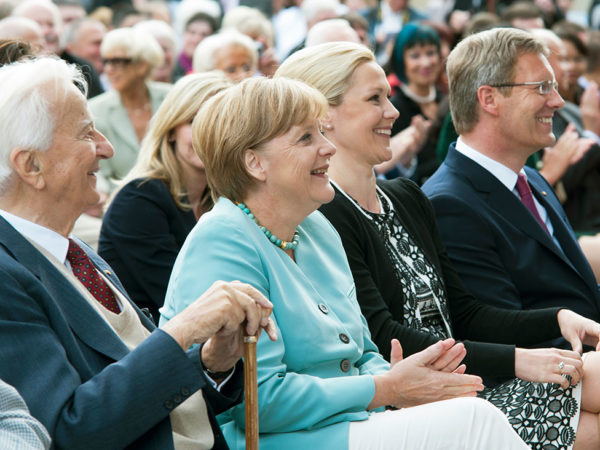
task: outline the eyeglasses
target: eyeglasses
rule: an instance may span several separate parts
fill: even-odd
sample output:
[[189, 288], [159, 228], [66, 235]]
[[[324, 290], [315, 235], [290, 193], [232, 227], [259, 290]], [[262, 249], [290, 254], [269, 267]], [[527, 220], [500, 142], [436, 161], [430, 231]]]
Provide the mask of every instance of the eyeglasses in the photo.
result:
[[133, 59], [132, 58], [120, 57], [117, 57], [113, 58], [103, 58], [102, 61], [103, 65], [105, 66], [110, 64], [116, 67], [122, 68], [132, 63]]
[[552, 90], [558, 92], [558, 82], [554, 80], [543, 80], [545, 81], [533, 82], [514, 83], [510, 83], [490, 84], [489, 86], [498, 88], [503, 87], [531, 86], [537, 86], [540, 94], [542, 95], [546, 95], [550, 94]]

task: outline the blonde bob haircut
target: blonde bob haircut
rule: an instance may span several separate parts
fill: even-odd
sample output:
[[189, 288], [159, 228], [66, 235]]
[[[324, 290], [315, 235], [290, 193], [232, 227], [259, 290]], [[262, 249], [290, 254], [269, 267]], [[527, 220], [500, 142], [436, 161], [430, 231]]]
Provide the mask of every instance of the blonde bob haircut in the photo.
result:
[[149, 33], [138, 28], [133, 28], [127, 27], [114, 29], [108, 32], [103, 39], [100, 49], [101, 54], [104, 59], [110, 53], [116, 51], [123, 51], [135, 62], [141, 61], [147, 63], [149, 67], [149, 72], [147, 77], [151, 76], [152, 71], [162, 65], [164, 61], [164, 53], [160, 45], [154, 36]]
[[248, 172], [245, 165], [245, 152], [250, 149], [259, 151], [265, 143], [289, 131], [292, 127], [323, 118], [327, 111], [327, 101], [319, 91], [299, 81], [282, 78], [270, 79], [261, 77], [247, 79], [213, 97], [203, 105], [192, 124], [192, 144], [205, 166], [207, 178], [214, 200], [221, 196], [233, 201], [244, 201], [248, 191], [252, 189], [256, 181]]
[[[449, 83], [449, 100], [452, 118], [457, 132], [461, 134], [471, 131], [478, 121], [479, 104], [477, 94], [479, 86], [509, 83], [514, 82], [514, 71], [518, 58], [525, 54], [535, 54], [548, 56], [548, 50], [544, 43], [527, 31], [511, 28], [498, 28], [477, 33], [469, 36], [459, 43], [450, 54], [447, 61], [447, 71]], [[511, 91], [510, 87], [497, 88], [504, 95], [509, 95]]]
[[300, 80], [319, 90], [327, 99], [330, 106], [338, 106], [342, 103], [344, 94], [350, 86], [352, 76], [357, 68], [364, 63], [375, 61], [373, 53], [363, 45], [350, 42], [330, 42], [306, 48], [295, 53], [285, 60], [275, 73], [274, 77], [283, 77]]
[[[191, 205], [186, 201], [187, 193], [182, 165], [176, 155], [174, 138], [175, 130], [178, 126], [191, 122], [203, 104], [211, 97], [232, 85], [230, 81], [219, 71], [198, 74], [191, 74], [181, 78], [171, 89], [150, 121], [147, 133], [142, 142], [140, 151], [135, 164], [125, 179], [120, 182], [120, 187], [135, 179], [141, 178], [161, 180], [168, 186], [170, 193], [178, 207], [183, 210], [191, 210]], [[212, 205], [208, 190], [201, 202], [202, 211], [207, 211]]]

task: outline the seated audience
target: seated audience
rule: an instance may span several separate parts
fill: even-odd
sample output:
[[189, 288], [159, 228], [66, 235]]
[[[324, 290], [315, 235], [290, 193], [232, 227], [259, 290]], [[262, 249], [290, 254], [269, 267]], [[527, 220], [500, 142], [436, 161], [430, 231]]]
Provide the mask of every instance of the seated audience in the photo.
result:
[[[0, 365], [0, 378], [13, 385], [25, 400], [32, 413], [48, 430], [56, 448], [82, 449], [133, 448], [227, 448], [213, 416], [241, 400], [243, 372], [240, 364], [242, 333], [253, 334], [265, 327], [271, 338], [276, 339], [272, 322], [268, 319], [272, 306], [256, 289], [239, 282], [217, 282], [159, 331], [127, 296], [111, 268], [87, 246], [69, 235], [75, 219], [100, 197], [95, 187], [99, 161], [113, 155], [111, 144], [95, 128], [86, 104], [84, 77], [73, 66], [55, 58], [19, 61], [0, 68], [0, 85], [12, 88], [0, 90], [0, 154], [0, 304], [0, 360], [10, 363]], [[221, 374], [235, 367], [232, 377], [226, 381]]]
[[[333, 450], [364, 449], [376, 444], [378, 449], [415, 448], [442, 449], [452, 442], [461, 448], [527, 448], [491, 404], [471, 398], [482, 388], [480, 377], [464, 375], [464, 347], [450, 339], [441, 341], [404, 360], [397, 339], [392, 344], [391, 366], [377, 353], [357, 303], [354, 284], [338, 234], [316, 208], [332, 199], [334, 192], [327, 175], [328, 163], [336, 150], [321, 134], [319, 121], [327, 112], [327, 100], [317, 91], [299, 82], [286, 79], [250, 78], [214, 96], [201, 108], [192, 125], [193, 144], [205, 166], [212, 193], [219, 200], [191, 232], [175, 262], [160, 322], [167, 328], [178, 311], [185, 310], [188, 301], [207, 289], [216, 280], [238, 280], [249, 283], [272, 301], [276, 327], [281, 339], [272, 344], [263, 337], [257, 343], [260, 449], [325, 448]], [[230, 448], [244, 449], [244, 407], [238, 407], [220, 419]], [[395, 411], [381, 411], [387, 404], [402, 409]]]
[[556, 34], [562, 40], [566, 53], [566, 57], [564, 61], [566, 71], [568, 75], [567, 80], [569, 82], [565, 85], [559, 85], [559, 92], [565, 101], [579, 105], [584, 89], [579, 83], [579, 79], [584, 74], [587, 64], [587, 47], [577, 34], [569, 30], [567, 24], [557, 27]]
[[[439, 36], [434, 29], [426, 25], [412, 23], [403, 27], [396, 39], [390, 61], [390, 69], [397, 76], [401, 83], [396, 93], [392, 96], [391, 101], [400, 114], [399, 119], [394, 123], [391, 133], [395, 135], [409, 126], [414, 116], [420, 116], [430, 122], [436, 121], [439, 116], [443, 117], [444, 112], [440, 110], [443, 103], [444, 95], [437, 89], [436, 85], [442, 65]], [[386, 178], [394, 178], [400, 175], [408, 177], [420, 184], [435, 171], [438, 165], [435, 150], [437, 136], [428, 131], [421, 147], [416, 149], [416, 153], [413, 157], [408, 159], [408, 166], [400, 164], [386, 174]]]
[[12, 16], [29, 18], [38, 23], [41, 27], [44, 39], [44, 47], [46, 54], [50, 55], [54, 54], [69, 63], [74, 64], [81, 70], [85, 77], [89, 87], [88, 94], [88, 98], [92, 98], [104, 92], [98, 74], [90, 62], [76, 56], [65, 49], [64, 43], [60, 38], [62, 31], [62, 21], [59, 9], [53, 2], [45, 0], [24, 0], [18, 4], [12, 12]]
[[95, 19], [85, 18], [73, 22], [67, 26], [64, 35], [66, 50], [78, 57], [85, 59], [91, 63], [99, 75], [103, 72], [103, 65], [100, 48], [104, 37], [107, 32], [106, 26], [101, 22]]
[[545, 28], [543, 11], [534, 3], [529, 1], [518, 1], [513, 3], [512, 3], [501, 12], [500, 17], [502, 21], [513, 27], [526, 30], [535, 29], [541, 29]]
[[213, 206], [203, 164], [191, 147], [191, 121], [203, 103], [211, 96], [230, 85], [226, 78], [218, 73], [188, 74], [179, 80], [167, 96], [151, 121], [148, 133], [142, 144], [136, 164], [117, 190], [104, 217], [100, 236], [99, 255], [111, 265], [132, 299], [141, 308], [148, 308], [158, 322], [158, 309], [163, 303], [168, 282], [175, 259], [187, 236], [201, 215]]
[[153, 71], [162, 65], [164, 59], [162, 50], [155, 38], [145, 32], [129, 28], [119, 28], [107, 33], [101, 45], [101, 53], [104, 63], [104, 70], [112, 89], [90, 101], [89, 106], [98, 130], [106, 136], [115, 148], [115, 157], [109, 160], [103, 160], [100, 165], [101, 173], [110, 183], [110, 190], [113, 190], [117, 180], [124, 178], [136, 161], [142, 139], [146, 133], [149, 121], [160, 105], [171, 87], [169, 84], [150, 81]]
[[230, 29], [210, 36], [202, 40], [195, 49], [193, 59], [193, 69], [195, 73], [199, 73], [208, 72], [214, 70], [221, 70], [232, 82], [238, 82], [246, 78], [252, 77], [255, 73], [257, 69], [258, 55], [257, 48], [253, 40], [247, 36], [235, 30]]
[[328, 42], [345, 41], [360, 43], [359, 37], [355, 30], [351, 26], [347, 20], [341, 19], [327, 19], [316, 24], [308, 31], [305, 43], [305, 47], [309, 47]]
[[176, 60], [176, 34], [172, 27], [167, 23], [161, 20], [154, 19], [140, 22], [135, 25], [134, 29], [143, 31], [153, 36], [161, 47], [164, 57], [162, 65], [158, 67], [152, 72], [151, 79], [155, 81], [167, 83], [172, 83]]
[[[322, 206], [321, 210], [338, 231], [344, 245], [357, 290], [357, 298], [377, 346], [385, 357], [390, 358], [390, 340], [396, 338], [403, 344], [404, 356], [422, 350], [441, 338], [454, 337], [464, 339], [467, 352], [465, 362], [469, 372], [486, 377], [486, 389], [480, 395], [490, 401], [507, 415], [518, 434], [531, 446], [566, 448], [573, 445], [577, 431], [578, 442], [600, 443], [596, 438], [600, 405], [600, 355], [593, 353], [582, 364], [580, 335], [598, 343], [600, 325], [564, 309], [555, 308], [537, 311], [510, 311], [479, 304], [464, 288], [445, 254], [428, 200], [413, 183], [405, 179], [376, 182], [374, 165], [391, 157], [389, 130], [398, 113], [387, 98], [390, 90], [383, 71], [374, 60], [374, 54], [362, 47], [346, 43], [321, 46], [296, 53], [283, 64], [276, 75], [301, 80], [320, 90], [329, 99], [328, 117], [323, 121], [325, 137], [335, 145], [337, 152], [330, 162], [329, 173], [336, 193], [333, 201]], [[573, 340], [573, 350], [515, 348], [514, 344], [529, 346], [560, 335]], [[492, 384], [493, 379], [502, 379], [502, 384]], [[555, 404], [570, 406], [556, 409]], [[562, 425], [557, 434], [557, 421]], [[571, 377], [571, 385], [563, 375]]]
[[29, 411], [24, 401], [18, 392], [11, 386], [0, 379], [0, 448], [7, 449], [30, 450], [46, 450], [50, 448], [51, 439], [42, 424], [30, 415]]
[[198, 12], [193, 14], [185, 23], [182, 35], [182, 45], [174, 71], [173, 77], [175, 81], [193, 70], [192, 64], [192, 60], [195, 49], [202, 40], [216, 32], [218, 28], [217, 20], [211, 15], [205, 12]]
[[[541, 148], [555, 144], [555, 137], [552, 131], [552, 116], [565, 104], [558, 92], [554, 74], [547, 58], [548, 48], [528, 32], [505, 28], [486, 31], [468, 37], [455, 47], [448, 60], [448, 72], [450, 83], [450, 104], [453, 121], [460, 136], [455, 146], [451, 145], [444, 163], [424, 185], [423, 190], [432, 202], [441, 234], [452, 263], [466, 287], [478, 300], [500, 308], [522, 310], [554, 307], [566, 308], [595, 321], [600, 321], [600, 293], [592, 270], [581, 250], [561, 206], [550, 185], [535, 170], [524, 166], [528, 157]], [[539, 345], [566, 347], [567, 343], [562, 340]]]
[[0, 38], [5, 40], [20, 39], [29, 43], [31, 47], [27, 52], [38, 53], [43, 53], [44, 45], [44, 40], [41, 28], [35, 21], [24, 17], [12, 17], [8, 17], [0, 20]]
[[228, 11], [223, 18], [222, 29], [233, 28], [251, 38], [257, 47], [258, 51], [258, 71], [265, 76], [272, 76], [275, 72], [279, 64], [279, 62], [275, 54], [274, 41], [274, 33], [272, 24], [256, 7], [239, 6]]

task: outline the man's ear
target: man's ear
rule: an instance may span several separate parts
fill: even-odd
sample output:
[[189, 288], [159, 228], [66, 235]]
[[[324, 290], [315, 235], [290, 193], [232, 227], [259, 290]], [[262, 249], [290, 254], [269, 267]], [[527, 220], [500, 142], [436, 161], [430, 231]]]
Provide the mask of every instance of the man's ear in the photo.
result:
[[247, 149], [244, 154], [244, 162], [248, 173], [259, 181], [266, 181], [266, 171], [264, 166], [264, 162], [256, 150], [252, 149]]
[[484, 85], [478, 88], [477, 93], [478, 102], [481, 109], [486, 112], [494, 116], [498, 116], [498, 99], [501, 95], [496, 88], [490, 86]]
[[11, 152], [10, 159], [12, 165], [15, 173], [23, 182], [37, 189], [43, 189], [45, 186], [45, 182], [41, 168], [40, 152], [33, 150], [20, 148], [16, 148]]

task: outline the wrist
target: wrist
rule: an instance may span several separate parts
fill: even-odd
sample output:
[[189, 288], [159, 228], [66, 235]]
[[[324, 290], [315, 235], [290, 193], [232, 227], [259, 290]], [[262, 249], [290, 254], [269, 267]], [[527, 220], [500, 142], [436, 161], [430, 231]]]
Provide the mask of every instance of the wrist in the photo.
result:
[[225, 379], [233, 372], [234, 368], [235, 367], [231, 367], [230, 369], [224, 371], [220, 371], [214, 372], [206, 368], [204, 370], [207, 376], [211, 378], [213, 381], [217, 382], [221, 381]]

